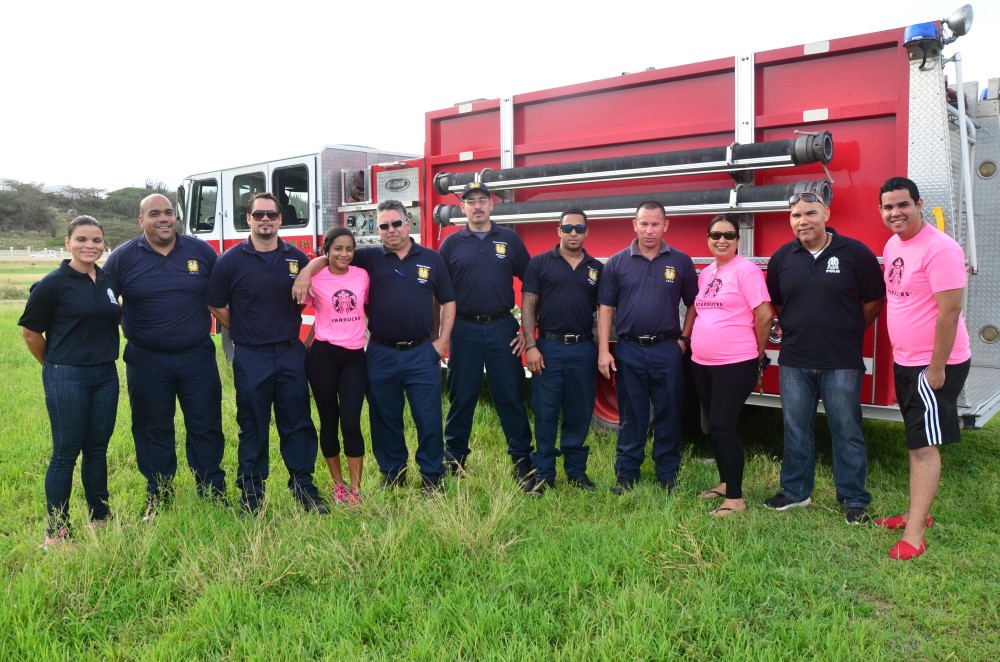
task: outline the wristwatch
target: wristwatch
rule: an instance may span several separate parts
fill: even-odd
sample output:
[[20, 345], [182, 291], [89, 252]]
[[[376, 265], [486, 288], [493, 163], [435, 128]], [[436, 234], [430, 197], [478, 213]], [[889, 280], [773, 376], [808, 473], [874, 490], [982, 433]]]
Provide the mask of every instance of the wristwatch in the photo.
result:
[[684, 342], [687, 347], [690, 347], [691, 343], [690, 336], [680, 335], [678, 339]]

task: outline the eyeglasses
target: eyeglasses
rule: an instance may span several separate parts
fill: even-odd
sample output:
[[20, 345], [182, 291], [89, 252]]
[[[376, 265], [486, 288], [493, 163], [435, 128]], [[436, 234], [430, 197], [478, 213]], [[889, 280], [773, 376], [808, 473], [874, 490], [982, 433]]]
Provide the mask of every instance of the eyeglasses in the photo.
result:
[[275, 210], [268, 210], [266, 211], [259, 210], [251, 212], [250, 216], [256, 221], [260, 221], [266, 216], [270, 220], [275, 220], [280, 216], [280, 212]]
[[802, 192], [791, 196], [788, 201], [789, 206], [792, 206], [796, 204], [800, 201], [811, 202], [818, 202], [825, 205], [825, 202], [822, 197], [812, 192]]
[[476, 206], [485, 205], [490, 202], [490, 198], [486, 197], [471, 197], [465, 198], [462, 202], [467, 205], [472, 206]]
[[735, 231], [712, 231], [708, 233], [708, 237], [714, 240], [719, 240], [723, 238], [730, 241], [734, 240], [738, 238], [738, 233]]
[[579, 234], [585, 234], [588, 229], [587, 225], [583, 224], [561, 224], [560, 227], [561, 232], [565, 234], [570, 234], [574, 230]]
[[382, 223], [378, 225], [379, 230], [384, 231], [389, 231], [390, 227], [395, 228], [399, 228], [403, 225], [404, 221], [400, 219], [399, 219], [386, 223]]

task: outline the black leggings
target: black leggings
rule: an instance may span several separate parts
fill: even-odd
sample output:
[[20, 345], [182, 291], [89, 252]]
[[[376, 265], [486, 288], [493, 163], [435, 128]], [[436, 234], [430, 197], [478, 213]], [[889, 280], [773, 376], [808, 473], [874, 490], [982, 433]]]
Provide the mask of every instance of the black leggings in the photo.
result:
[[325, 458], [333, 458], [340, 455], [340, 444], [338, 438], [338, 426], [342, 429], [345, 454], [349, 457], [362, 457], [365, 453], [364, 440], [361, 431], [361, 413], [366, 387], [366, 364], [364, 349], [348, 349], [315, 339], [307, 353], [306, 374], [316, 402], [321, 422], [319, 439], [321, 450]]
[[726, 499], [742, 499], [742, 484], [744, 469], [744, 451], [737, 434], [737, 426], [739, 415], [744, 403], [756, 384], [759, 363], [756, 358], [739, 363], [707, 366], [692, 362], [692, 371], [697, 391], [708, 421], [715, 452], [720, 481], [726, 484]]

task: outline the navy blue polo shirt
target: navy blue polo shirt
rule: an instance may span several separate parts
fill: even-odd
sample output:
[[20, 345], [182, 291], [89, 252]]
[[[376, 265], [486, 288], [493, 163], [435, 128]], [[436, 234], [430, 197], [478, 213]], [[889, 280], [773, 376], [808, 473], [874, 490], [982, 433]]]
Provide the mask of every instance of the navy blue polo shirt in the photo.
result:
[[537, 327], [541, 332], [560, 334], [578, 334], [591, 333], [593, 328], [593, 314], [595, 310], [599, 278], [604, 265], [583, 250], [583, 257], [575, 270], [559, 252], [559, 243], [554, 249], [530, 258], [523, 279], [522, 293], [538, 294]]
[[370, 334], [375, 338], [393, 342], [419, 340], [430, 336], [434, 331], [434, 299], [443, 304], [456, 300], [453, 284], [442, 256], [438, 252], [413, 242], [407, 256], [401, 261], [394, 252], [382, 246], [361, 247], [356, 250], [352, 264], [366, 270], [370, 278], [369, 304], [367, 308]]
[[70, 267], [68, 258], [57, 268], [31, 287], [25, 308], [18, 325], [46, 336], [45, 362], [78, 366], [91, 366], [114, 361], [118, 358], [120, 342], [118, 329], [119, 307], [113, 281], [101, 267], [96, 267], [96, 281]]
[[697, 293], [697, 274], [692, 260], [687, 254], [669, 246], [662, 240], [658, 254], [650, 261], [641, 252], [636, 238], [629, 247], [613, 255], [607, 260], [600, 282], [597, 303], [616, 308], [616, 333], [620, 336], [656, 335], [666, 333], [680, 334], [679, 304], [682, 300], [688, 307], [692, 306]]
[[292, 341], [298, 338], [301, 324], [300, 307], [291, 296], [291, 288], [300, 270], [308, 261], [303, 252], [279, 239], [276, 260], [271, 263], [265, 256], [276, 256], [257, 253], [249, 239], [228, 249], [218, 260], [210, 276], [207, 294], [207, 305], [220, 308], [228, 305], [230, 309], [230, 335], [235, 344], [258, 346]]
[[447, 265], [455, 288], [457, 311], [459, 315], [504, 315], [514, 307], [513, 277], [522, 278], [530, 256], [521, 238], [513, 231], [491, 222], [491, 228], [482, 240], [467, 227], [447, 237], [441, 245], [440, 253]]
[[122, 300], [122, 328], [125, 336], [130, 342], [147, 349], [172, 352], [184, 350], [200, 343], [211, 330], [211, 316], [206, 306], [206, 293], [210, 275], [218, 257], [214, 249], [204, 241], [190, 236], [178, 235], [174, 247], [167, 255], [161, 255], [151, 247], [144, 236], [140, 235], [116, 248], [105, 263], [105, 269], [115, 281]]
[[865, 328], [862, 304], [884, 298], [885, 290], [881, 267], [872, 251], [859, 241], [839, 235], [829, 226], [826, 231], [832, 235], [830, 245], [816, 258], [795, 239], [777, 250], [768, 263], [766, 281], [773, 305], [782, 307], [779, 316], [782, 333], [780, 365], [816, 369], [864, 369], [862, 354]]

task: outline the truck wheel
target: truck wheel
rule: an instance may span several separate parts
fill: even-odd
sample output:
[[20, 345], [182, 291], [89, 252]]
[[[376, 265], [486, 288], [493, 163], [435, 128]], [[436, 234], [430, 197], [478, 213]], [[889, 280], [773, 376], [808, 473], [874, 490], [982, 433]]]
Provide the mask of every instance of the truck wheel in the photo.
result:
[[597, 377], [597, 390], [594, 411], [591, 423], [592, 430], [602, 432], [613, 432], [618, 430], [619, 417], [615, 387], [613, 379], [606, 379], [598, 372]]

